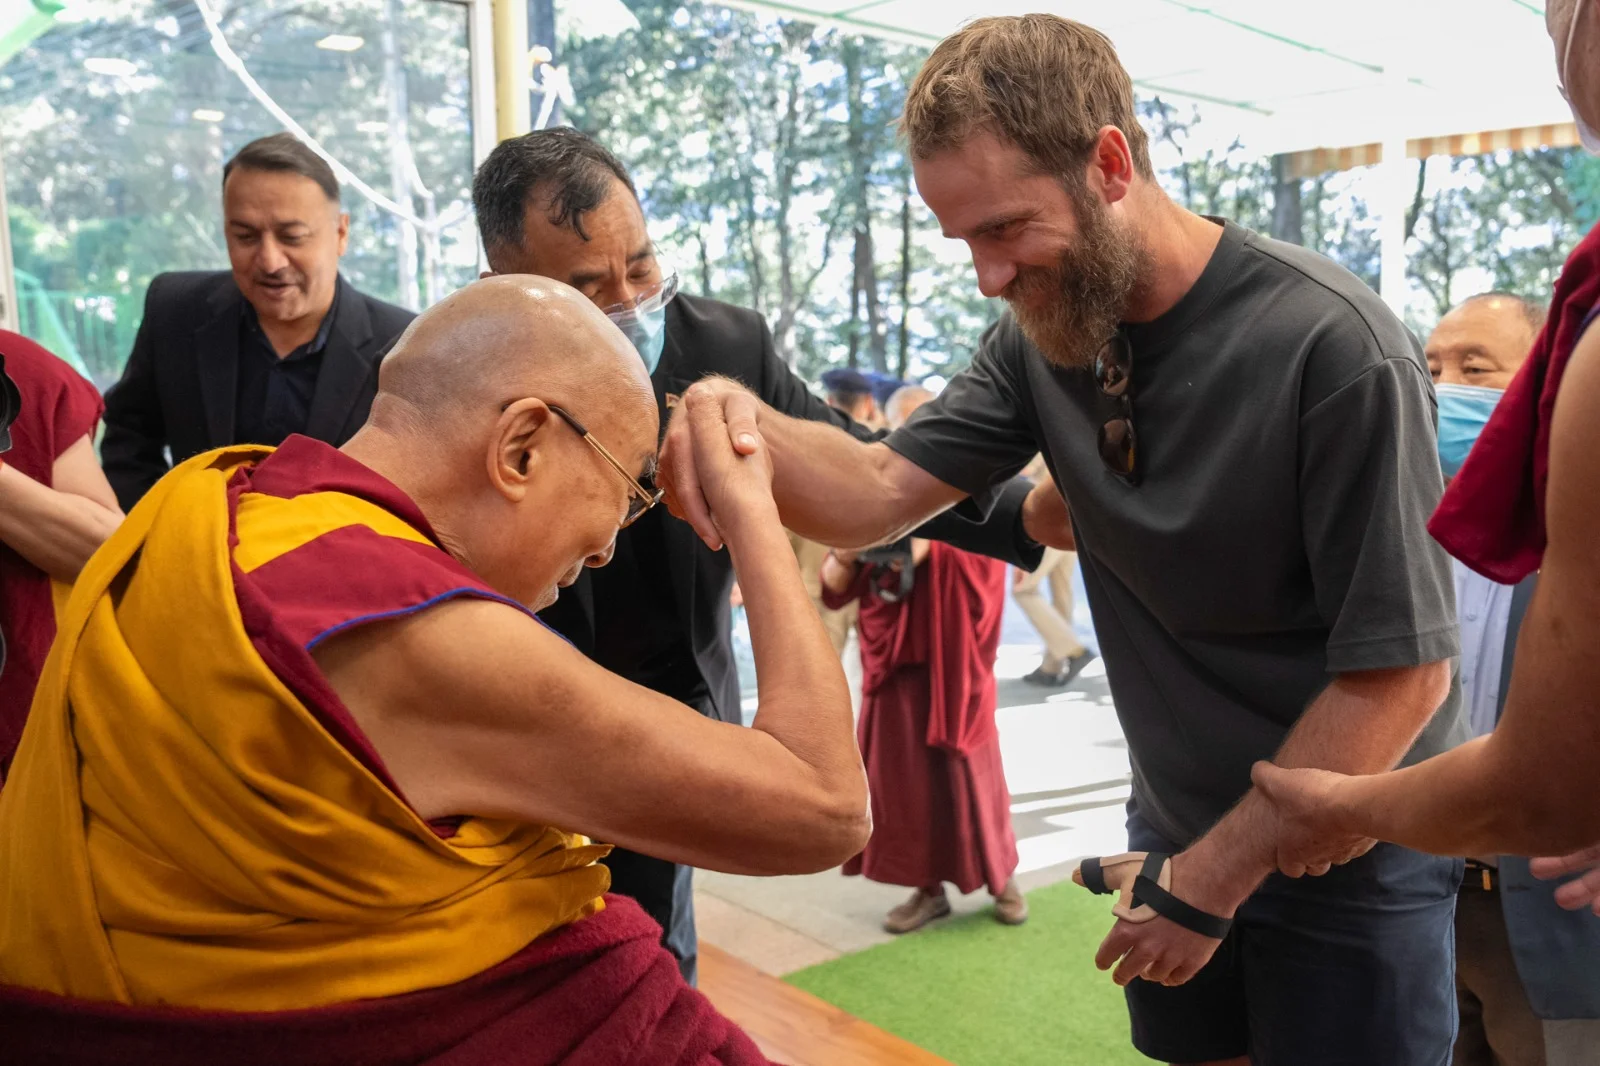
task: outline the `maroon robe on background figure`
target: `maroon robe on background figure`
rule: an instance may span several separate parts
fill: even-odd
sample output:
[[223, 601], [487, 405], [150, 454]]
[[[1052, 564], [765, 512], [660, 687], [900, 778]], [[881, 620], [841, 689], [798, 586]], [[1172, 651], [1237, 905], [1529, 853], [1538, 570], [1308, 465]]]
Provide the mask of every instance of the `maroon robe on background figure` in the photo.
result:
[[965, 894], [983, 887], [998, 895], [1014, 873], [1018, 859], [996, 725], [995, 663], [1007, 590], [1005, 564], [934, 542], [927, 560], [917, 568], [912, 592], [904, 603], [885, 603], [869, 590], [873, 567], [863, 566], [849, 589], [837, 594], [824, 589], [824, 602], [832, 610], [860, 598], [859, 634], [863, 671], [863, 699], [857, 735], [869, 777], [874, 832], [864, 851], [843, 866], [846, 875], [862, 874], [873, 881], [919, 888], [950, 882]]

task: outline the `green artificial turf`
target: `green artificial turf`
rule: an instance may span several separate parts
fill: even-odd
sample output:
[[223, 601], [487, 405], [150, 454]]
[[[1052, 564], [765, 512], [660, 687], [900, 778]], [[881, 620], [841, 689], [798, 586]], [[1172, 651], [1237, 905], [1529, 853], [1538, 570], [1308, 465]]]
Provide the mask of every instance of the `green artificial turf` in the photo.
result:
[[1112, 924], [1109, 905], [1068, 881], [1030, 893], [1030, 920], [1021, 927], [1001, 927], [986, 911], [938, 923], [892, 942], [788, 975], [789, 983], [961, 1066], [1147, 1066], [1150, 1062], [1131, 1048], [1123, 992], [1093, 965], [1093, 954]]

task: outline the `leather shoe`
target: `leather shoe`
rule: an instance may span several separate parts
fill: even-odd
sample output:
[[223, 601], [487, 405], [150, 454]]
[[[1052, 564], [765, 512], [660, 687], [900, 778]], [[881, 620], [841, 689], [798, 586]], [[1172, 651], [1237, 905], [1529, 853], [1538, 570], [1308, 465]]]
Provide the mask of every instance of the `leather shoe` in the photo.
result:
[[942, 886], [936, 895], [921, 889], [916, 890], [909, 899], [891, 910], [883, 923], [883, 927], [887, 932], [898, 935], [911, 932], [935, 920], [948, 916], [951, 912], [950, 905]]
[[998, 922], [1008, 925], [1021, 925], [1028, 919], [1028, 904], [1013, 878], [1006, 885], [1000, 894], [995, 897], [994, 916]]

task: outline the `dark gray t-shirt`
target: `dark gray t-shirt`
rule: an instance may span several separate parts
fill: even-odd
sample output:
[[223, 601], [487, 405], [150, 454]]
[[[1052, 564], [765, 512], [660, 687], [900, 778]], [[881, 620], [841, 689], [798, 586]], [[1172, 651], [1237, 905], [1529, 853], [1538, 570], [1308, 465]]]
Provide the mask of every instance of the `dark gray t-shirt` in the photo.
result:
[[[1252, 762], [1272, 757], [1305, 709], [1336, 673], [1428, 663], [1458, 654], [1450, 561], [1424, 527], [1442, 492], [1430, 378], [1417, 342], [1370, 289], [1328, 258], [1228, 225], [1206, 271], [1173, 309], [1154, 322], [1125, 326], [1133, 350], [1132, 399], [1143, 480], [1135, 487], [1108, 472], [1097, 453], [1096, 432], [1115, 411], [1087, 370], [1054, 369], [1027, 341], [1008, 312], [988, 333], [972, 365], [886, 443], [943, 481], [979, 496], [1042, 451], [1072, 510], [1086, 588], [1134, 772], [1134, 801], [1156, 830], [1186, 847], [1247, 792]], [[1450, 696], [1407, 758], [1414, 762], [1467, 739], [1454, 685]]]

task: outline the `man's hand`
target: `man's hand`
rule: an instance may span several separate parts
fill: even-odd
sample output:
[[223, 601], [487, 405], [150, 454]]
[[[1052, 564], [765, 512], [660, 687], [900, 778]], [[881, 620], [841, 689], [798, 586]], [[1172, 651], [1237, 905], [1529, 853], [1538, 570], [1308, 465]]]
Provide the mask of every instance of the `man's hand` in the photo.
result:
[[[680, 461], [686, 457], [692, 464], [699, 503], [705, 508], [705, 517], [720, 542], [754, 509], [765, 510], [773, 522], [778, 521], [771, 493], [773, 470], [770, 456], [752, 425], [747, 429], [732, 432], [725, 418], [725, 408], [716, 396], [690, 391], [685, 397], [687, 439], [680, 454]], [[736, 439], [743, 446], [736, 452], [734, 445]]]
[[728, 459], [727, 443], [739, 456], [753, 456], [760, 445], [758, 418], [761, 402], [749, 389], [729, 379], [712, 377], [696, 383], [685, 392], [675, 407], [660, 452], [655, 480], [672, 514], [689, 522], [712, 551], [722, 547], [722, 535], [712, 517], [703, 482], [706, 475], [700, 464], [692, 427], [696, 408], [715, 411], [715, 424], [707, 420], [708, 431], [721, 427], [723, 448], [720, 455]]
[[[1113, 980], [1121, 987], [1140, 977], [1155, 983], [1172, 986], [1185, 984], [1210, 960], [1221, 941], [1193, 932], [1165, 918], [1159, 916], [1147, 922], [1137, 923], [1119, 919], [1101, 945], [1094, 960], [1098, 969], [1105, 970], [1115, 965]], [[1208, 891], [1192, 854], [1187, 852], [1172, 857], [1172, 894], [1193, 906], [1222, 918], [1231, 918], [1237, 906]]]
[[1285, 769], [1268, 762], [1257, 762], [1252, 771], [1252, 779], [1262, 797], [1271, 804], [1278, 817], [1277, 864], [1280, 871], [1290, 877], [1318, 876], [1369, 851], [1377, 842], [1354, 830], [1346, 814], [1346, 797], [1352, 777], [1329, 771], [1309, 768]]
[[1600, 916], [1600, 843], [1564, 856], [1533, 859], [1530, 864], [1532, 873], [1542, 879], [1549, 880], [1581, 872], [1579, 876], [1557, 888], [1555, 895], [1556, 902], [1565, 909], [1576, 910], [1588, 908]]
[[1067, 502], [1047, 474], [1031, 491], [1024, 501], [1022, 516], [1024, 530], [1031, 539], [1040, 544], [1066, 551], [1076, 551], [1076, 544]]

